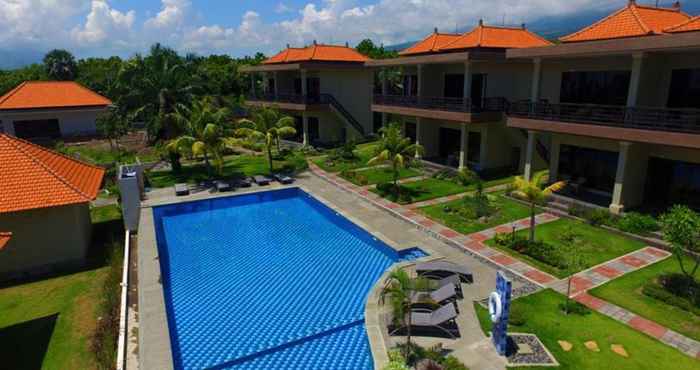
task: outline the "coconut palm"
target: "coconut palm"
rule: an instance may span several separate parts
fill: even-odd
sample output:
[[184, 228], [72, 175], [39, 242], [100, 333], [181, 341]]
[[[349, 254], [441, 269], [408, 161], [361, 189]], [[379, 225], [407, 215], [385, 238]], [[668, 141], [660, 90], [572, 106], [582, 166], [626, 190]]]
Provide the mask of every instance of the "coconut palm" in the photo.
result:
[[393, 176], [393, 183], [397, 199], [400, 191], [398, 183], [400, 169], [407, 166], [416, 154], [422, 155], [424, 150], [422, 146], [412, 143], [410, 139], [403, 136], [401, 130], [400, 124], [394, 122], [385, 127], [380, 130], [381, 137], [377, 151], [377, 155], [369, 160], [367, 164], [370, 166], [386, 162], [390, 163]]
[[212, 168], [209, 158], [213, 158], [217, 168], [217, 172], [221, 172], [223, 163], [222, 154], [223, 149], [231, 145], [233, 131], [225, 126], [230, 115], [230, 111], [225, 108], [214, 107], [208, 99], [204, 98], [193, 103], [191, 107], [178, 106], [172, 116], [173, 120], [184, 134], [168, 142], [166, 149], [170, 151], [177, 151], [181, 153], [203, 156], [207, 171], [211, 176]]
[[542, 202], [548, 198], [552, 193], [562, 189], [567, 183], [563, 181], [559, 181], [545, 187], [543, 187], [544, 178], [547, 173], [545, 172], [541, 172], [537, 174], [529, 181], [520, 176], [516, 177], [513, 184], [514, 188], [512, 194], [526, 201], [530, 204], [530, 236], [529, 241], [534, 243], [535, 237], [535, 228], [536, 224], [535, 217], [536, 204]]
[[77, 64], [73, 55], [68, 51], [61, 49], [54, 49], [45, 55], [43, 62], [47, 74], [51, 79], [64, 81], [75, 80], [77, 73]]
[[381, 303], [384, 304], [388, 298], [392, 310], [392, 314], [396, 324], [406, 328], [406, 335], [407, 339], [405, 356], [408, 358], [411, 350], [411, 317], [412, 297], [415, 291], [425, 291], [429, 286], [429, 281], [423, 278], [411, 278], [405, 270], [397, 268], [390, 273], [380, 294]]
[[269, 171], [273, 173], [273, 166], [272, 147], [276, 146], [279, 154], [279, 142], [281, 138], [290, 137], [296, 135], [296, 131], [294, 127], [294, 119], [290, 116], [281, 114], [278, 110], [273, 108], [264, 107], [252, 112], [251, 119], [242, 119], [238, 121], [238, 126], [235, 132], [235, 137], [244, 138], [251, 141], [263, 141], [269, 164]]

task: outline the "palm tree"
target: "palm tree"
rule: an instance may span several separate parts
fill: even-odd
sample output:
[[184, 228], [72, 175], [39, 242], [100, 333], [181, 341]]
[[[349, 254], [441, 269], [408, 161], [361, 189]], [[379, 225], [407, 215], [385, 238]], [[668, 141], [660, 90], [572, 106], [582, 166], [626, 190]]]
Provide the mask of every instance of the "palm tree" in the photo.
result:
[[63, 81], [75, 80], [77, 73], [77, 65], [74, 56], [68, 51], [61, 49], [54, 49], [45, 55], [43, 61], [46, 72], [51, 79]]
[[380, 130], [381, 137], [377, 151], [377, 155], [369, 160], [367, 164], [370, 166], [381, 163], [390, 162], [393, 175], [393, 183], [397, 199], [400, 191], [398, 183], [400, 169], [406, 167], [414, 156], [423, 153], [423, 147], [417, 144], [412, 143], [410, 139], [403, 136], [401, 130], [399, 123], [394, 122], [385, 127]]
[[515, 189], [512, 194], [525, 200], [530, 204], [530, 236], [529, 241], [534, 243], [535, 237], [535, 216], [536, 204], [542, 202], [553, 193], [563, 188], [567, 183], [563, 181], [559, 181], [543, 188], [543, 179], [547, 172], [541, 172], [537, 174], [529, 181], [520, 176], [516, 177], [513, 184]]
[[294, 127], [294, 119], [290, 116], [281, 114], [277, 109], [264, 107], [254, 111], [251, 115], [251, 119], [242, 119], [238, 121], [238, 127], [235, 132], [235, 136], [245, 138], [252, 141], [263, 141], [268, 160], [270, 172], [273, 172], [273, 166], [272, 147], [276, 145], [279, 153], [279, 139], [293, 136], [297, 133]]
[[210, 157], [214, 159], [217, 166], [217, 172], [221, 172], [223, 161], [221, 152], [225, 148], [230, 146], [233, 132], [226, 128], [226, 123], [231, 114], [227, 108], [218, 108], [212, 105], [209, 99], [205, 98], [193, 103], [191, 107], [179, 105], [172, 116], [174, 121], [184, 134], [168, 142], [166, 149], [183, 153], [197, 155], [202, 155], [209, 175], [212, 173]]
[[415, 291], [425, 291], [429, 286], [429, 281], [423, 278], [411, 278], [405, 270], [397, 268], [390, 273], [380, 294], [381, 303], [384, 304], [387, 298], [388, 298], [391, 305], [393, 317], [401, 327], [405, 327], [407, 340], [405, 357], [408, 358], [411, 350], [411, 319], [412, 297]]

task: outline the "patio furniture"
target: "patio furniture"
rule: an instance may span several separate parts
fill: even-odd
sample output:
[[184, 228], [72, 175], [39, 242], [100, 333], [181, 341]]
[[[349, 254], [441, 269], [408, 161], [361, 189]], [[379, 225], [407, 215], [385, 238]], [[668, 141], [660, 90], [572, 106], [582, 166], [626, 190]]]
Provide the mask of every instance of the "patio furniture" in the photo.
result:
[[275, 174], [273, 174], [273, 178], [278, 182], [281, 184], [290, 184], [294, 182], [294, 180], [293, 178], [283, 174], [277, 173]]
[[231, 185], [229, 182], [220, 180], [218, 180], [214, 182], [215, 187], [218, 192], [224, 192], [231, 191], [232, 189]]
[[182, 196], [189, 195], [190, 191], [188, 185], [184, 183], [179, 183], [174, 185], [174, 188], [176, 196]]
[[270, 184], [270, 179], [264, 176], [258, 175], [254, 176], [253, 175], [253, 180], [257, 185], [261, 186], [265, 186]]
[[466, 266], [447, 261], [432, 261], [430, 262], [422, 262], [416, 264], [416, 273], [420, 276], [426, 275], [433, 276], [444, 277], [455, 274], [459, 276], [462, 282], [469, 283], [473, 282], [473, 278], [472, 274]]
[[443, 286], [431, 292], [414, 292], [411, 296], [411, 300], [412, 304], [422, 304], [427, 302], [432, 304], [433, 303], [441, 304], [446, 303], [453, 302], [457, 299], [457, 295], [456, 291], [455, 284], [450, 283]]
[[427, 272], [421, 275], [421, 277], [431, 280], [431, 287], [434, 289], [439, 289], [447, 285], [453, 285], [457, 293], [460, 298], [462, 297], [461, 280], [458, 274], [452, 274], [445, 276], [433, 275]]
[[251, 187], [252, 183], [248, 178], [241, 178], [234, 181], [234, 184], [236, 187], [245, 188]]
[[[426, 309], [412, 309], [411, 314], [411, 328], [413, 333], [417, 335], [421, 332], [429, 333], [437, 331], [446, 334], [451, 338], [456, 338], [460, 335], [455, 321], [458, 314], [454, 303], [449, 303], [433, 311]], [[402, 329], [406, 328], [403, 326], [399, 326], [390, 331], [390, 336], [397, 333]]]

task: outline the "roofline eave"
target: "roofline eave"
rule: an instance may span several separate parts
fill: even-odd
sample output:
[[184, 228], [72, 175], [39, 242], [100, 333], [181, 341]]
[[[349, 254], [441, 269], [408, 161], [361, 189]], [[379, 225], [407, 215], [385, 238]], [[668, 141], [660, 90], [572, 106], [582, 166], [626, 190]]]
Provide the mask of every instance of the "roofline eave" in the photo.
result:
[[492, 61], [505, 60], [505, 52], [484, 51], [472, 50], [473, 51], [451, 52], [435, 53], [429, 54], [408, 56], [404, 56], [396, 58], [366, 61], [364, 66], [371, 67], [387, 67], [407, 65], [430, 64], [441, 64], [456, 63], [468, 61]]

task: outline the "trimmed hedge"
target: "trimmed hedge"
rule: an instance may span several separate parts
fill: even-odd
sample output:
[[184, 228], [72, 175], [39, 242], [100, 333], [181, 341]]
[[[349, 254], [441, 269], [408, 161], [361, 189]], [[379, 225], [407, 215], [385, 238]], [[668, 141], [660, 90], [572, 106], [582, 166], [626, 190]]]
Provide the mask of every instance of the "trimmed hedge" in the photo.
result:
[[688, 299], [675, 295], [667, 290], [662, 286], [656, 283], [649, 283], [644, 285], [641, 292], [645, 295], [681, 309], [692, 313], [696, 315], [700, 315], [700, 307], [694, 306]]

